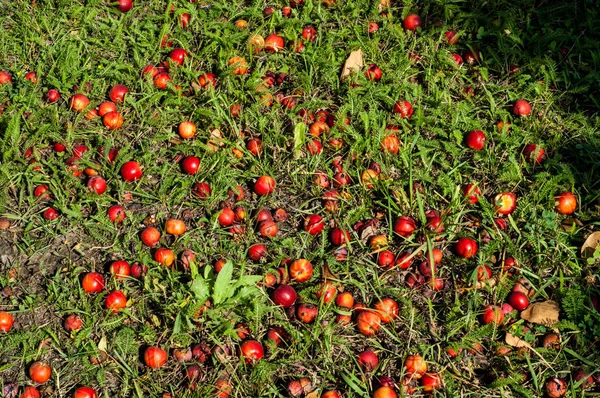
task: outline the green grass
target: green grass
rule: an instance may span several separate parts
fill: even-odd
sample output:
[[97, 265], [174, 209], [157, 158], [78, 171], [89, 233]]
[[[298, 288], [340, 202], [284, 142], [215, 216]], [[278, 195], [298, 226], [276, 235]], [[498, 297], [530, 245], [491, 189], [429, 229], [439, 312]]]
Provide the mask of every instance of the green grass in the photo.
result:
[[[55, 374], [40, 390], [47, 396], [70, 396], [78, 385], [92, 385], [102, 397], [212, 396], [217, 378], [229, 378], [235, 397], [285, 397], [288, 382], [307, 376], [319, 392], [337, 388], [346, 397], [371, 397], [379, 375], [391, 376], [401, 387], [405, 357], [419, 352], [446, 384], [435, 396], [542, 397], [546, 379], [557, 376], [568, 380], [570, 397], [591, 396], [570, 379], [576, 369], [599, 373], [600, 314], [591, 308], [590, 295], [600, 291], [598, 262], [583, 260], [578, 251], [585, 238], [599, 227], [600, 103], [599, 10], [594, 1], [573, 3], [524, 0], [483, 2], [427, 0], [393, 3], [384, 16], [373, 1], [341, 2], [330, 8], [309, 0], [286, 19], [279, 10], [285, 3], [239, 2], [136, 1], [130, 13], [122, 14], [104, 1], [8, 3], [0, 17], [0, 70], [10, 71], [14, 83], [0, 86], [0, 213], [12, 224], [1, 232], [0, 309], [12, 313], [17, 323], [8, 334], [0, 336], [0, 384], [28, 385], [27, 368], [36, 359], [50, 362]], [[337, 261], [327, 235], [331, 226], [352, 230], [354, 223], [377, 217], [380, 222], [376, 233], [386, 235], [394, 254], [435, 247], [445, 252], [438, 274], [447, 284], [442, 292], [405, 287], [406, 271], [380, 269], [372, 249], [353, 231], [347, 261]], [[526, 323], [514, 312], [500, 328], [481, 325], [478, 316], [487, 304], [502, 304], [514, 282], [522, 275], [537, 289], [532, 302], [553, 299], [561, 304], [559, 350], [542, 348], [540, 342], [551, 328]], [[319, 306], [317, 322], [307, 325], [291, 319], [268, 299], [270, 290], [248, 278], [243, 294], [226, 287], [243, 277], [274, 272], [285, 258], [307, 258], [316, 268], [311, 281], [294, 285], [303, 301]], [[324, 263], [330, 267], [339, 286], [352, 292], [357, 302], [369, 304], [388, 296], [400, 303], [400, 317], [373, 337], [361, 336], [354, 324], [338, 326], [334, 316], [345, 311], [316, 297]], [[229, 347], [233, 355], [222, 362], [214, 357], [202, 365], [203, 375], [196, 391], [189, 391], [184, 365], [170, 359], [166, 367], [153, 371], [144, 366], [141, 353], [146, 346], [158, 345], [166, 349], [189, 347], [197, 343]], [[205, 295], [190, 288], [196, 275], [159, 265], [138, 237], [151, 215], [163, 234], [160, 245], [180, 254], [185, 248], [194, 251], [200, 275], [206, 275]], [[125, 84], [131, 91], [118, 109], [126, 122], [115, 133], [69, 109], [67, 100], [78, 91], [87, 94], [93, 108], [106, 100], [113, 84]], [[289, 346], [268, 345], [263, 361], [247, 366], [236, 353], [240, 342], [233, 326], [246, 322], [257, 340], [264, 341], [269, 326], [282, 325], [292, 337]], [[323, 140], [325, 150], [320, 156], [307, 155], [298, 109], [329, 109], [338, 121]], [[159, 45], [165, 35], [191, 54], [183, 67], [171, 67], [170, 76], [181, 89], [160, 90], [140, 76], [143, 66], [164, 62], [170, 50]], [[339, 156], [353, 183], [344, 189], [338, 213], [325, 213], [322, 198], [324, 191], [312, 182], [316, 171], [333, 176], [332, 162]], [[247, 232], [235, 239], [217, 223], [217, 215], [230, 190], [240, 185], [246, 190]], [[247, 45], [248, 37], [276, 32], [287, 40], [297, 40], [307, 24], [318, 29], [315, 43], [305, 43], [304, 52], [254, 53]], [[88, 270], [104, 273], [108, 290], [122, 289], [130, 300], [127, 309], [116, 315], [104, 309], [104, 294], [87, 295], [79, 281]], [[98, 167], [109, 186], [100, 197], [87, 191], [85, 177], [74, 177], [64, 164], [78, 142], [89, 146], [79, 165]], [[269, 92], [295, 96], [298, 105], [290, 110], [277, 103], [264, 107], [256, 90], [267, 71], [289, 74], [284, 83]], [[362, 48], [366, 64], [376, 63], [383, 71], [381, 82], [369, 82], [362, 72], [340, 82], [343, 61], [357, 48]], [[473, 290], [477, 266], [487, 264], [498, 276], [508, 255], [519, 260], [521, 275]], [[260, 208], [285, 209], [289, 215], [274, 238], [259, 237], [252, 215]], [[504, 231], [495, 226], [494, 194], [505, 191], [515, 192], [519, 202]], [[493, 355], [508, 330], [517, 333], [521, 324], [532, 328], [523, 338], [535, 348], [501, 357]], [[150, 269], [145, 279], [115, 281], [107, 270], [112, 260], [144, 263]], [[573, 217], [554, 212], [554, 196], [569, 189], [577, 195], [579, 206]], [[452, 253], [453, 244], [463, 235], [478, 240], [480, 249], [475, 259], [461, 260]], [[392, 233], [393, 219], [406, 214], [418, 221], [419, 231], [407, 240]], [[399, 126], [400, 153], [394, 156], [379, 149], [388, 124]], [[381, 363], [373, 373], [362, 373], [355, 356], [367, 347], [378, 352]], [[272, 175], [278, 183], [273, 196], [261, 198], [252, 193], [253, 182], [261, 175]], [[328, 226], [315, 238], [302, 231], [304, 215], [323, 214]], [[524, 161], [521, 150], [528, 142], [543, 146], [548, 158], [539, 166]], [[137, 159], [145, 175], [136, 183], [124, 182], [119, 173], [122, 163]], [[475, 128], [487, 133], [486, 148], [476, 153], [463, 144], [464, 135]], [[424, 227], [426, 209], [441, 211], [446, 230], [437, 236]], [[373, 162], [380, 164], [383, 176], [370, 191], [360, 184], [361, 174]], [[194, 177], [182, 174], [177, 158], [194, 154], [201, 158], [200, 170]], [[171, 217], [185, 220], [188, 230], [181, 238], [164, 234], [164, 222]], [[459, 187], [476, 182], [483, 193], [478, 205], [466, 204]], [[449, 54], [481, 50], [481, 62], [457, 67]], [[249, 245], [263, 241], [270, 252], [265, 262], [255, 263], [246, 256]], [[233, 262], [232, 279], [212, 275], [211, 264], [222, 257]], [[510, 108], [518, 97], [531, 102], [534, 112], [527, 118], [514, 118]], [[245, 57], [251, 71], [243, 76], [233, 76], [226, 63], [233, 56]], [[414, 11], [423, 17], [423, 28], [413, 34], [402, 29], [402, 19]], [[112, 225], [105, 212], [113, 204], [123, 204], [128, 215], [122, 225]], [[63, 331], [62, 320], [75, 312], [85, 321], [82, 329], [72, 334]], [[391, 113], [396, 100], [410, 100], [415, 112], [408, 120]], [[179, 139], [177, 125], [190, 119], [199, 127], [195, 139]], [[191, 87], [205, 71], [217, 74], [217, 89]], [[263, 140], [261, 156], [251, 156], [240, 133]], [[208, 181], [213, 193], [203, 201], [190, 194], [193, 184]], [[207, 150], [211, 131], [217, 127], [223, 134], [222, 146], [214, 153]], [[96, 155], [99, 147], [121, 149], [113, 164]], [[101, 365], [89, 362], [104, 338], [108, 358]], [[38, 201], [32, 193], [39, 184], [48, 184], [53, 199]], [[56, 87], [63, 97], [57, 104], [47, 104], [43, 93]], [[443, 33], [454, 28], [462, 38], [456, 46], [448, 45]], [[194, 324], [194, 315], [208, 296], [214, 305]], [[51, 204], [62, 216], [49, 223], [41, 214]], [[176, 23], [182, 12], [192, 15], [187, 30]], [[338, 151], [325, 144], [332, 137], [345, 141]], [[241, 117], [232, 117], [228, 108], [235, 103], [242, 105]], [[28, 71], [35, 71], [39, 82], [34, 85], [23, 78]], [[475, 342], [485, 347], [480, 355], [467, 353]], [[68, 151], [55, 154], [53, 142], [64, 142]], [[446, 348], [465, 349], [457, 358], [449, 358]], [[267, 4], [278, 9], [270, 18], [262, 14]], [[379, 23], [379, 32], [367, 33], [370, 20]], [[511, 129], [496, 130], [498, 121], [510, 121]], [[240, 18], [248, 21], [247, 30], [233, 25]], [[232, 155], [233, 147], [245, 151], [239, 160]], [[22, 154], [34, 147], [33, 163]], [[422, 185], [422, 193], [409, 189], [415, 181]], [[472, 97], [464, 94], [466, 86], [474, 89]]]

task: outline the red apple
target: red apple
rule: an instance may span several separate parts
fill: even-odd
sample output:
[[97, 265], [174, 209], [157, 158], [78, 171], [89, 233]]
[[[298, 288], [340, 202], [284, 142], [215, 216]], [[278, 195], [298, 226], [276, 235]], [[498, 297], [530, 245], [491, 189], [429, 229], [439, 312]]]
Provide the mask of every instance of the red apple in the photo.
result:
[[485, 143], [486, 137], [482, 130], [473, 130], [466, 135], [465, 140], [466, 145], [470, 148], [477, 151], [483, 149]]
[[514, 104], [512, 110], [514, 115], [523, 117], [524, 116], [529, 116], [531, 113], [531, 105], [526, 101], [522, 99], [518, 99]]
[[422, 23], [421, 18], [416, 14], [408, 14], [410, 15], [406, 16], [403, 22], [403, 27], [408, 30], [414, 30], [420, 27], [421, 27]]
[[574, 213], [577, 207], [577, 199], [575, 195], [570, 191], [566, 191], [556, 196], [555, 200], [556, 205], [555, 208], [559, 214], [568, 215]]

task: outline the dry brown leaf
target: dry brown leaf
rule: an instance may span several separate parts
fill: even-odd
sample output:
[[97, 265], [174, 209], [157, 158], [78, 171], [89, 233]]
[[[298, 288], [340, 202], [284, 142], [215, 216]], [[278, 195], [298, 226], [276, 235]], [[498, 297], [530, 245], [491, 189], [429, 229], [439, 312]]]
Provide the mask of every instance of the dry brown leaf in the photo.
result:
[[561, 226], [566, 232], [570, 232], [573, 228], [573, 224], [581, 228], [584, 224], [578, 219], [574, 218], [567, 218], [561, 222]]
[[349, 76], [352, 72], [359, 71], [364, 67], [364, 62], [362, 49], [359, 49], [352, 52], [351, 53], [345, 62], [342, 72], [341, 77], [342, 80]]
[[530, 344], [527, 342], [519, 338], [508, 332], [507, 332], [505, 337], [505, 341], [508, 345], [519, 348], [523, 347], [532, 348]]
[[532, 304], [521, 313], [521, 318], [527, 321], [534, 323], [545, 325], [550, 325], [554, 324], [559, 321], [559, 314], [560, 308], [557, 302], [550, 300], [546, 301]]
[[365, 227], [361, 233], [361, 234], [360, 238], [363, 243], [366, 244], [371, 236], [375, 235], [377, 231], [376, 230], [373, 226], [367, 226], [366, 229]]
[[581, 254], [583, 258], [589, 258], [593, 257], [593, 255], [596, 249], [600, 244], [600, 231], [597, 231], [588, 236], [583, 245], [581, 249]]
[[324, 263], [323, 263], [321, 267], [321, 273], [324, 280], [333, 279], [339, 279], [339, 277], [332, 272], [329, 267], [328, 264]]

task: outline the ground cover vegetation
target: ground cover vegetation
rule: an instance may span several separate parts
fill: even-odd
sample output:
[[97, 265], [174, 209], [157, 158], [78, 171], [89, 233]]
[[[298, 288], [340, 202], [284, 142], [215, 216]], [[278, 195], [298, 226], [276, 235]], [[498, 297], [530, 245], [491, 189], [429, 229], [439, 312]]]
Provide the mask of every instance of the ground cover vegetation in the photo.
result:
[[600, 389], [599, 175], [600, 17], [596, 2], [390, 0], [190, 1], [31, 1], [6, 2], [0, 21], [0, 397], [377, 397], [593, 397]]

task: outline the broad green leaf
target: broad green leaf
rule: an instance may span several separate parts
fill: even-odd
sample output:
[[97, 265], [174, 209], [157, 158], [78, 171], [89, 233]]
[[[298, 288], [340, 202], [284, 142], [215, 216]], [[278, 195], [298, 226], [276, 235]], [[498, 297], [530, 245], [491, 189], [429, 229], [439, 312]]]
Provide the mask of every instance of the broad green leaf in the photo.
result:
[[196, 298], [201, 302], [205, 301], [209, 298], [210, 294], [210, 289], [205, 279], [198, 275], [194, 280], [190, 288], [190, 290], [194, 293]]
[[217, 305], [223, 302], [228, 298], [232, 296], [234, 292], [234, 288], [231, 282], [232, 282], [233, 266], [232, 262], [228, 261], [219, 272], [215, 282], [213, 294], [214, 304]]
[[294, 129], [294, 157], [298, 159], [301, 155], [301, 151], [305, 141], [306, 133], [306, 125], [302, 122], [297, 123]]

